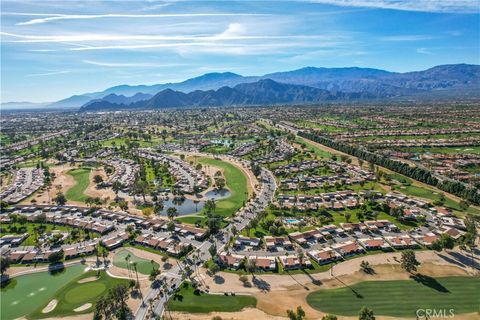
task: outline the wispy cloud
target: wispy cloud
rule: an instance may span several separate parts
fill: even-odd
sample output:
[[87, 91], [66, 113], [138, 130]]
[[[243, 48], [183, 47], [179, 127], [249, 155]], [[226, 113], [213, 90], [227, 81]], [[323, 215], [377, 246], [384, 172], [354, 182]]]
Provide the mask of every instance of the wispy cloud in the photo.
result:
[[433, 53], [427, 48], [417, 48], [416, 51], [417, 53], [422, 54], [432, 55]]
[[3, 15], [32, 16], [43, 16], [43, 18], [37, 18], [17, 23], [18, 26], [40, 24], [62, 20], [88, 20], [93, 19], [116, 18], [138, 18], [142, 19], [163, 18], [181, 18], [204, 17], [222, 17], [261, 16], [265, 16], [269, 14], [243, 13], [185, 13], [163, 14], [93, 14], [89, 15], [85, 14], [80, 15], [68, 14], [61, 14], [45, 13], [47, 14], [29, 13], [7, 12]]
[[165, 67], [171, 67], [184, 66], [184, 64], [166, 64], [144, 63], [131, 63], [109, 62], [98, 61], [88, 60], [82, 60], [82, 62], [87, 64], [104, 67], [129, 67], [133, 68], [150, 67], [154, 68], [154, 67], [158, 68]]
[[67, 70], [63, 70], [65, 71], [56, 71], [44, 73], [29, 74], [26, 76], [30, 77], [47, 76], [57, 75], [71, 73], [71, 71]]
[[429, 35], [396, 35], [392, 36], [388, 36], [380, 37], [379, 40], [386, 41], [419, 41], [430, 40], [438, 38], [437, 36]]
[[309, 2], [351, 7], [363, 7], [384, 9], [388, 9], [408, 11], [433, 12], [464, 13], [480, 13], [480, 5], [478, 0], [310, 0]]

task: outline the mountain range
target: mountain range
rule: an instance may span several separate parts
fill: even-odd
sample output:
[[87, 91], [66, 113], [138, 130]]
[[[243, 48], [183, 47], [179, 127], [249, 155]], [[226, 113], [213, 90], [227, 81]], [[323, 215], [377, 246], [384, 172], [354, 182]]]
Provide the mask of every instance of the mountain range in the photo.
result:
[[457, 98], [461, 97], [480, 98], [480, 65], [460, 64], [438, 66], [422, 71], [399, 73], [377, 69], [353, 67], [341, 68], [327, 68], [307, 67], [292, 71], [272, 73], [261, 76], [242, 76], [231, 72], [217, 73], [209, 73], [180, 82], [150, 85], [119, 85], [99, 92], [77, 95], [49, 104], [49, 107], [78, 108], [83, 111], [127, 109], [144, 109], [178, 107], [228, 106], [233, 105], [256, 105], [329, 102], [334, 101], [351, 101], [398, 98], [419, 99], [440, 97]]

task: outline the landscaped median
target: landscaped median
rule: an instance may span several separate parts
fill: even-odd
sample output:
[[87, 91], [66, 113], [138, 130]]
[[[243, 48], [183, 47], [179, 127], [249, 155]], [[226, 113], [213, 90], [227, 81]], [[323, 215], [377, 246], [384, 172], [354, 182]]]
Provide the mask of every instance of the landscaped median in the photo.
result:
[[209, 294], [200, 292], [191, 286], [188, 282], [184, 282], [175, 294], [170, 299], [168, 303], [168, 309], [171, 311], [176, 311], [192, 313], [228, 312], [237, 312], [248, 307], [255, 307], [257, 302], [255, 297], [252, 296], [242, 295]]
[[356, 316], [361, 308], [365, 306], [373, 310], [376, 315], [396, 317], [416, 317], [416, 311], [428, 309], [437, 310], [448, 310], [452, 309], [455, 315], [466, 313], [478, 312], [480, 303], [479, 291], [480, 287], [480, 277], [452, 277], [434, 278], [422, 275], [414, 275], [411, 280], [377, 281], [365, 281], [353, 285], [335, 289], [321, 290], [312, 293], [307, 296], [307, 302], [313, 308], [322, 312], [345, 316]]

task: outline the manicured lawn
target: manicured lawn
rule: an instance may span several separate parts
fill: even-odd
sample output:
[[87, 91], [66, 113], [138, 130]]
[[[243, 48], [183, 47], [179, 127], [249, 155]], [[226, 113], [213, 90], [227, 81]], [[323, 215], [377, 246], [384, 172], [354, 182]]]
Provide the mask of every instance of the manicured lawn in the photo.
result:
[[256, 299], [252, 296], [240, 295], [232, 296], [218, 295], [195, 292], [193, 287], [191, 287], [186, 281], [180, 288], [180, 290], [168, 301], [168, 309], [172, 311], [181, 311], [193, 313], [225, 312], [236, 312], [248, 307], [256, 307]]
[[127, 261], [125, 259], [129, 254], [130, 256], [129, 262], [133, 271], [133, 263], [137, 262], [137, 272], [146, 275], [150, 275], [153, 268], [157, 269], [159, 268], [159, 264], [155, 262], [152, 264], [150, 260], [143, 259], [136, 256], [132, 253], [127, 250], [122, 250], [116, 254], [113, 259], [113, 264], [118, 267], [125, 269], [128, 269], [127, 265]]
[[216, 213], [225, 217], [231, 216], [242, 207], [248, 198], [247, 189], [247, 179], [241, 170], [232, 164], [219, 160], [208, 158], [200, 158], [199, 161], [202, 165], [206, 165], [216, 167], [223, 169], [223, 173], [226, 181], [226, 185], [231, 195], [227, 198], [216, 201], [216, 206], [215, 213]]
[[65, 196], [67, 200], [71, 201], [84, 202], [87, 197], [84, 193], [89, 184], [90, 168], [80, 168], [74, 169], [69, 171], [68, 174], [72, 176], [76, 183], [75, 185], [66, 191]]
[[[76, 278], [57, 291], [54, 298], [58, 301], [57, 305], [54, 310], [48, 313], [42, 313], [43, 308], [45, 308], [46, 304], [41, 306], [34, 312], [27, 317], [33, 319], [52, 317], [64, 317], [70, 315], [92, 312], [95, 304], [99, 297], [105, 294], [113, 287], [121, 284], [128, 285], [128, 280], [109, 277], [105, 271], [101, 271], [98, 278], [94, 281], [81, 283], [77, 282], [82, 279], [96, 277], [97, 275], [97, 271], [89, 271]], [[72, 311], [75, 309], [88, 303], [92, 303], [92, 306], [84, 311], [78, 312]]]
[[373, 281], [367, 281], [358, 283], [349, 287], [327, 290], [320, 290], [307, 295], [307, 303], [315, 309], [328, 313], [345, 316], [356, 316], [359, 310], [364, 306], [371, 308], [376, 315], [380, 315], [396, 317], [415, 317], [416, 309], [454, 309], [456, 314], [475, 312], [479, 312], [480, 297], [478, 293], [480, 289], [480, 277], [455, 277], [433, 278], [423, 276], [417, 280]]
[[412, 152], [427, 153], [425, 152], [434, 153], [441, 153], [450, 154], [459, 153], [480, 154], [480, 146], [467, 146], [465, 147], [417, 147], [405, 148], [401, 148], [402, 151], [408, 152]]

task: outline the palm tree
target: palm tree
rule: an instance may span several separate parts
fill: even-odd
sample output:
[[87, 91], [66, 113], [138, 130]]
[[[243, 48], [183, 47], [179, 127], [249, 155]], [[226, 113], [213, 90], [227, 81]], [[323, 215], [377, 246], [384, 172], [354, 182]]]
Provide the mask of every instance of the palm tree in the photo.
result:
[[178, 215], [177, 208], [175, 207], [169, 207], [167, 210], [167, 215], [170, 220], [172, 220]]
[[128, 255], [125, 257], [126, 264], [127, 262], [127, 267], [129, 275], [130, 278], [130, 259], [131, 255], [130, 254], [126, 254]]

